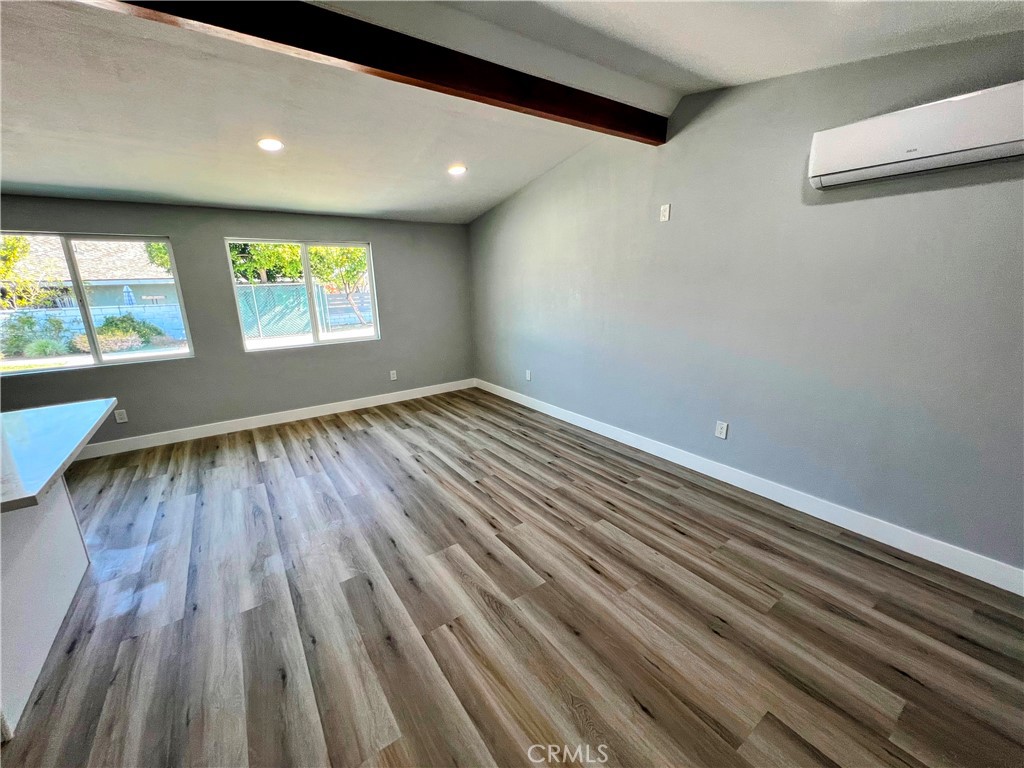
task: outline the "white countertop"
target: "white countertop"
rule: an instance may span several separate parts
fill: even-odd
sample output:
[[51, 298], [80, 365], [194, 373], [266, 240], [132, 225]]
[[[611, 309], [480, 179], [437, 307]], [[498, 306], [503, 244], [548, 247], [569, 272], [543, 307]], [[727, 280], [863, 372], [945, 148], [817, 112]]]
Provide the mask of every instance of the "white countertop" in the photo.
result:
[[4, 512], [36, 505], [44, 491], [63, 474], [114, 408], [117, 402], [116, 398], [105, 398], [1, 413], [3, 458], [0, 511]]

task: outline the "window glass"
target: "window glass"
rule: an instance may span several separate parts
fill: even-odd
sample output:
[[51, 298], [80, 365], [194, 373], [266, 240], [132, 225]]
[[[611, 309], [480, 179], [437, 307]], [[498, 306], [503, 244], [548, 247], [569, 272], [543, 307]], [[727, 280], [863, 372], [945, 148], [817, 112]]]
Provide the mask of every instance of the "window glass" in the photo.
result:
[[227, 244], [244, 344], [247, 351], [378, 338], [369, 244], [334, 244], [229, 240]]
[[105, 361], [138, 359], [156, 356], [188, 355], [189, 351], [185, 323], [171, 266], [168, 244], [161, 241], [118, 239], [71, 239], [73, 254], [84, 287], [87, 309], [94, 325], [101, 359]]
[[187, 325], [178, 290], [170, 245], [167, 239], [20, 233], [10, 232], [0, 234], [0, 374], [187, 356], [192, 354]]
[[81, 366], [93, 364], [93, 356], [82, 313], [77, 301], [61, 240], [57, 235], [3, 234], [0, 246], [0, 373]]
[[302, 265], [301, 246], [296, 243], [250, 242], [230, 242], [229, 251], [235, 283], [236, 296], [246, 349], [261, 349], [310, 344], [314, 342], [307, 289]]
[[358, 339], [373, 338], [376, 334], [369, 276], [369, 248], [364, 245], [309, 245], [308, 250], [309, 267], [312, 279], [320, 339]]

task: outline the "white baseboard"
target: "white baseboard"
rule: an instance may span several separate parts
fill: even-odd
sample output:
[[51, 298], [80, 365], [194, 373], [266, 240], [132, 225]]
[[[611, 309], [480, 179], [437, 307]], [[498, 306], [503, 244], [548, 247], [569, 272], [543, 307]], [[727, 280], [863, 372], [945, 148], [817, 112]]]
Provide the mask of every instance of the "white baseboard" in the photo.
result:
[[89, 444], [79, 454], [79, 459], [87, 459], [206, 437], [408, 400], [476, 386], [491, 393], [772, 500], [799, 511], [1014, 593], [1024, 595], [1024, 570], [783, 485], [649, 438], [547, 403], [480, 379], [467, 379], [418, 388], [150, 434]]
[[476, 386], [491, 393], [538, 411], [772, 500], [799, 511], [1014, 593], [1024, 595], [1024, 570], [840, 505], [649, 438], [544, 402], [477, 378]]
[[88, 444], [80, 453], [77, 459], [88, 459], [200, 438], [226, 434], [237, 431], [284, 423], [419, 398], [472, 387], [477, 383], [473, 378], [434, 385], [354, 399], [213, 423], [120, 439]]

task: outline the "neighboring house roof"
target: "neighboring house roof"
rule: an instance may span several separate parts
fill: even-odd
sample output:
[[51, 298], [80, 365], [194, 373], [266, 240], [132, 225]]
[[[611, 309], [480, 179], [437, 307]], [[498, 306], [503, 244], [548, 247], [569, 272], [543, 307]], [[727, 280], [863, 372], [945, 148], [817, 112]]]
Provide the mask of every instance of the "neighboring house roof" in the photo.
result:
[[[77, 240], [73, 245], [77, 262], [83, 281], [114, 281], [171, 280], [171, 275], [169, 271], [150, 262], [143, 241], [115, 241]], [[29, 255], [17, 263], [16, 272], [20, 277], [47, 282], [70, 280], [60, 240], [52, 236], [28, 236], [30, 243]]]

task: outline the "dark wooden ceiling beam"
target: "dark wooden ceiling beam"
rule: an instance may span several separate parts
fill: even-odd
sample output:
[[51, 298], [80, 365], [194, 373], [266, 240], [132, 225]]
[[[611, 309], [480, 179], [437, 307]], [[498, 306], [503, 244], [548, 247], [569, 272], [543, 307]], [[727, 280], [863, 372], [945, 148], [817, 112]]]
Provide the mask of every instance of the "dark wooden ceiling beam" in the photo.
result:
[[286, 1], [240, 2], [230, 0], [122, 2], [115, 0], [84, 0], [90, 4], [320, 62], [523, 113], [653, 145], [664, 144], [667, 132], [667, 117], [513, 69], [307, 3]]

